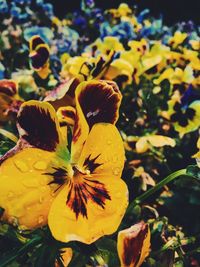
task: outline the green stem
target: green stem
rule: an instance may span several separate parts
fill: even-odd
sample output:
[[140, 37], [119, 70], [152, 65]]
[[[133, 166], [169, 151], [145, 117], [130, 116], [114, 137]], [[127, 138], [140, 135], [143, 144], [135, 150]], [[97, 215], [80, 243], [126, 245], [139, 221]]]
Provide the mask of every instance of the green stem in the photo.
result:
[[153, 187], [138, 197], [130, 204], [128, 209], [127, 212], [129, 212], [134, 206], [139, 204], [156, 192], [162, 188], [164, 186], [170, 182], [174, 180], [180, 176], [186, 174], [186, 169], [181, 169], [171, 174], [158, 183]]
[[29, 251], [29, 249], [33, 248], [39, 244], [41, 240], [41, 237], [36, 237], [32, 239], [19, 249], [15, 249], [10, 253], [0, 260], [0, 266], [2, 267], [6, 266], [5, 267], [12, 262], [18, 257], [21, 255], [22, 255], [28, 251]]

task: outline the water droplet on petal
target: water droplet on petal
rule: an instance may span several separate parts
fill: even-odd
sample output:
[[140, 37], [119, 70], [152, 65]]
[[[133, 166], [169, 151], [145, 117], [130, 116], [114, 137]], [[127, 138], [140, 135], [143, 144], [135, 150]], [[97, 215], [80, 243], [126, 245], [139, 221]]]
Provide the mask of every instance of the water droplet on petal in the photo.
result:
[[107, 141], [107, 145], [111, 145], [112, 143], [112, 142], [109, 138]]
[[10, 191], [7, 196], [8, 199], [10, 199], [14, 197], [14, 193]]
[[26, 206], [26, 210], [29, 211], [31, 210], [31, 207], [30, 206]]
[[22, 182], [25, 187], [31, 187], [29, 188], [34, 187], [32, 188], [37, 187], [38, 187], [39, 183], [38, 184], [38, 180], [34, 179], [24, 179]]
[[17, 168], [22, 172], [28, 172], [29, 168], [27, 164], [23, 161], [19, 160], [15, 160], [14, 163]]
[[44, 216], [42, 215], [40, 215], [38, 219], [38, 223], [41, 224], [44, 222]]
[[50, 193], [52, 197], [56, 197], [54, 196], [56, 195], [54, 191], [53, 191]]
[[114, 170], [113, 168], [113, 174], [117, 176], [120, 174], [120, 170], [117, 166]]
[[43, 161], [38, 161], [34, 163], [33, 167], [37, 170], [46, 170], [47, 168], [47, 162]]
[[39, 201], [39, 202], [41, 205], [44, 201], [44, 197], [42, 196], [40, 196]]

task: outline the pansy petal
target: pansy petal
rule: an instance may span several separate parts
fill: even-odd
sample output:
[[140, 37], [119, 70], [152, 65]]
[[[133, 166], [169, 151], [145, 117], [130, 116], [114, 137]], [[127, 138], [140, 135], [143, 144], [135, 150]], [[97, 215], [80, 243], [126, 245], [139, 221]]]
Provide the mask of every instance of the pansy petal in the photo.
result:
[[95, 123], [104, 122], [113, 124], [117, 121], [118, 117], [119, 108], [121, 100], [121, 94], [115, 82], [109, 81], [99, 81], [95, 81], [83, 82], [77, 87], [75, 95], [76, 97], [76, 103], [77, 117], [76, 115], [74, 130], [72, 144], [72, 161], [75, 162], [78, 160], [85, 141], [88, 135], [89, 131]]
[[30, 59], [31, 57], [31, 61], [32, 67], [36, 70], [40, 70], [47, 62], [49, 58], [49, 48], [47, 44], [43, 44], [39, 45], [36, 49], [37, 50], [32, 51], [29, 55]]
[[121, 221], [126, 209], [128, 202], [128, 194], [126, 185], [121, 179], [117, 179], [106, 176], [101, 177], [94, 175], [89, 181], [75, 184], [69, 183], [58, 195], [53, 202], [49, 213], [48, 222], [51, 231], [55, 239], [63, 242], [78, 241], [89, 244], [93, 242], [104, 235], [111, 234], [116, 231]]
[[45, 43], [43, 39], [38, 35], [33, 35], [35, 36], [32, 36], [29, 42], [29, 47], [30, 51], [35, 50], [38, 45], [43, 44]]
[[109, 175], [120, 179], [123, 168], [125, 159], [123, 143], [120, 135], [117, 129], [114, 125], [110, 124], [103, 123], [99, 123], [94, 125], [84, 145], [78, 164], [77, 164], [79, 168], [87, 170], [91, 173], [94, 174]]
[[72, 78], [68, 79], [62, 83], [57, 87], [53, 90], [48, 93], [44, 100], [44, 101], [49, 102], [53, 105], [56, 110], [60, 107], [64, 107], [69, 105], [74, 106], [75, 106], [75, 90], [80, 82], [80, 79], [78, 78]]
[[157, 147], [169, 146], [174, 147], [176, 144], [175, 140], [169, 137], [160, 135], [151, 135], [147, 136], [144, 136], [140, 138], [139, 139], [136, 143], [136, 149], [137, 153], [143, 153], [147, 151], [150, 147], [150, 146]]
[[73, 256], [73, 252], [71, 248], [63, 248], [60, 254], [60, 259], [62, 263], [62, 264], [63, 265], [59, 264], [58, 260], [55, 261], [55, 267], [64, 267], [62, 266], [66, 267], [68, 266]]
[[49, 151], [55, 151], [59, 143], [61, 143], [62, 139], [60, 131], [59, 123], [54, 108], [48, 103], [37, 101], [33, 100], [26, 102], [22, 105], [18, 114], [18, 118], [17, 123], [21, 139], [25, 140], [29, 145], [42, 149]]
[[52, 183], [52, 176], [46, 175], [46, 173], [50, 172], [49, 168], [51, 162], [55, 161], [55, 153], [35, 148], [25, 148], [25, 149], [6, 159], [0, 166], [0, 207], [6, 209], [2, 219], [11, 223], [20, 225], [20, 227], [30, 229], [39, 227], [43, 225], [47, 224], [47, 218], [48, 212], [55, 194], [59, 191], [57, 184]]
[[16, 94], [18, 89], [17, 83], [16, 82], [12, 80], [8, 80], [4, 79], [5, 80], [0, 80], [0, 93], [3, 93], [9, 96], [12, 96]]
[[176, 131], [178, 131], [180, 136], [184, 136], [183, 135], [190, 132], [195, 131], [200, 127], [200, 101], [198, 100], [196, 100], [189, 105], [189, 109], [194, 111], [194, 115], [192, 119], [189, 119], [187, 125], [184, 127], [179, 124], [180, 123], [175, 123], [174, 126]]
[[127, 229], [123, 230], [118, 233], [118, 239], [117, 243], [118, 253], [120, 259], [121, 265], [121, 267], [140, 267], [143, 262], [148, 255], [150, 250], [150, 231], [148, 225], [143, 222], [141, 222], [134, 225]]
[[61, 126], [65, 125], [69, 125], [73, 126], [75, 122], [76, 112], [75, 108], [74, 108], [71, 106], [67, 106], [65, 107], [61, 107], [57, 110], [57, 114], [59, 122]]
[[118, 114], [122, 96], [116, 83], [111, 81], [104, 81], [102, 80], [98, 81], [94, 81], [84, 82], [79, 85], [76, 91], [76, 97], [77, 105], [80, 105], [82, 111], [90, 128], [96, 123], [101, 122], [111, 123], [113, 124], [117, 121], [119, 114]]
[[7, 111], [11, 105], [13, 101], [13, 98], [12, 97], [0, 92], [0, 121], [3, 122], [7, 120], [8, 119], [8, 115]]

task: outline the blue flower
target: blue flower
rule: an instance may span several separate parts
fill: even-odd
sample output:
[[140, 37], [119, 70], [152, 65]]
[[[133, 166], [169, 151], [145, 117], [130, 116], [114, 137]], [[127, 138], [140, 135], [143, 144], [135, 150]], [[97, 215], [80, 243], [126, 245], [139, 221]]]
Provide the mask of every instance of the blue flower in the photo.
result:
[[126, 41], [136, 38], [136, 35], [133, 28], [132, 24], [128, 23], [130, 22], [123, 21], [118, 24], [114, 26], [112, 26], [107, 22], [102, 23], [100, 29], [100, 35], [102, 39], [107, 36], [113, 36], [117, 37], [121, 40], [128, 40]]
[[144, 9], [146, 10], [141, 11], [137, 18], [137, 21], [140, 23], [142, 23], [145, 18], [146, 20], [147, 15], [151, 12], [150, 11], [149, 9]]
[[27, 4], [25, 5], [30, 5], [32, 0], [15, 0], [13, 1], [17, 4], [23, 5]]
[[66, 26], [62, 28], [62, 32], [60, 36], [60, 38], [57, 38], [56, 43], [58, 50], [60, 53], [69, 52], [76, 52], [78, 48], [78, 45], [79, 35], [76, 31], [71, 29], [67, 26]]
[[181, 99], [181, 103], [183, 107], [186, 107], [194, 101], [196, 100], [200, 100], [200, 92], [197, 90], [193, 89], [192, 85], [189, 85], [188, 89], [185, 92]]
[[44, 3], [46, 4], [42, 4], [41, 6], [43, 9], [46, 15], [46, 16], [50, 17], [50, 18], [54, 16], [54, 14], [53, 5], [49, 3]]
[[29, 28], [28, 28], [24, 30], [24, 37], [26, 41], [29, 41], [31, 37], [35, 35], [39, 35], [44, 41], [44, 42], [49, 44], [52, 39], [54, 38], [54, 34], [53, 33], [49, 28], [45, 27], [34, 26]]
[[0, 0], [0, 13], [7, 13], [8, 11], [8, 6], [6, 0]]
[[22, 9], [19, 7], [13, 2], [12, 1], [11, 6], [10, 13], [12, 17], [16, 19], [20, 22], [22, 22], [28, 19], [29, 15], [30, 15], [29, 10], [31, 9], [26, 9], [25, 7], [25, 11], [22, 12]]

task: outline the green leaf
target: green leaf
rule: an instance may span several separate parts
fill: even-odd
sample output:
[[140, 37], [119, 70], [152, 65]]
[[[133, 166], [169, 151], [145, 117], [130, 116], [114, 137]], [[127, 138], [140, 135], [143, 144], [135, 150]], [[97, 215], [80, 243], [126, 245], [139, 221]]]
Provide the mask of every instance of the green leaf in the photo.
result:
[[5, 254], [0, 260], [0, 266], [2, 267], [7, 266], [17, 258], [22, 255], [29, 251], [29, 250], [33, 248], [38, 244], [40, 243], [40, 237], [36, 237], [28, 242], [19, 249], [19, 248], [14, 249], [10, 252]]
[[200, 168], [196, 165], [189, 165], [186, 170], [186, 174], [187, 174], [196, 178], [199, 180], [200, 180]]

